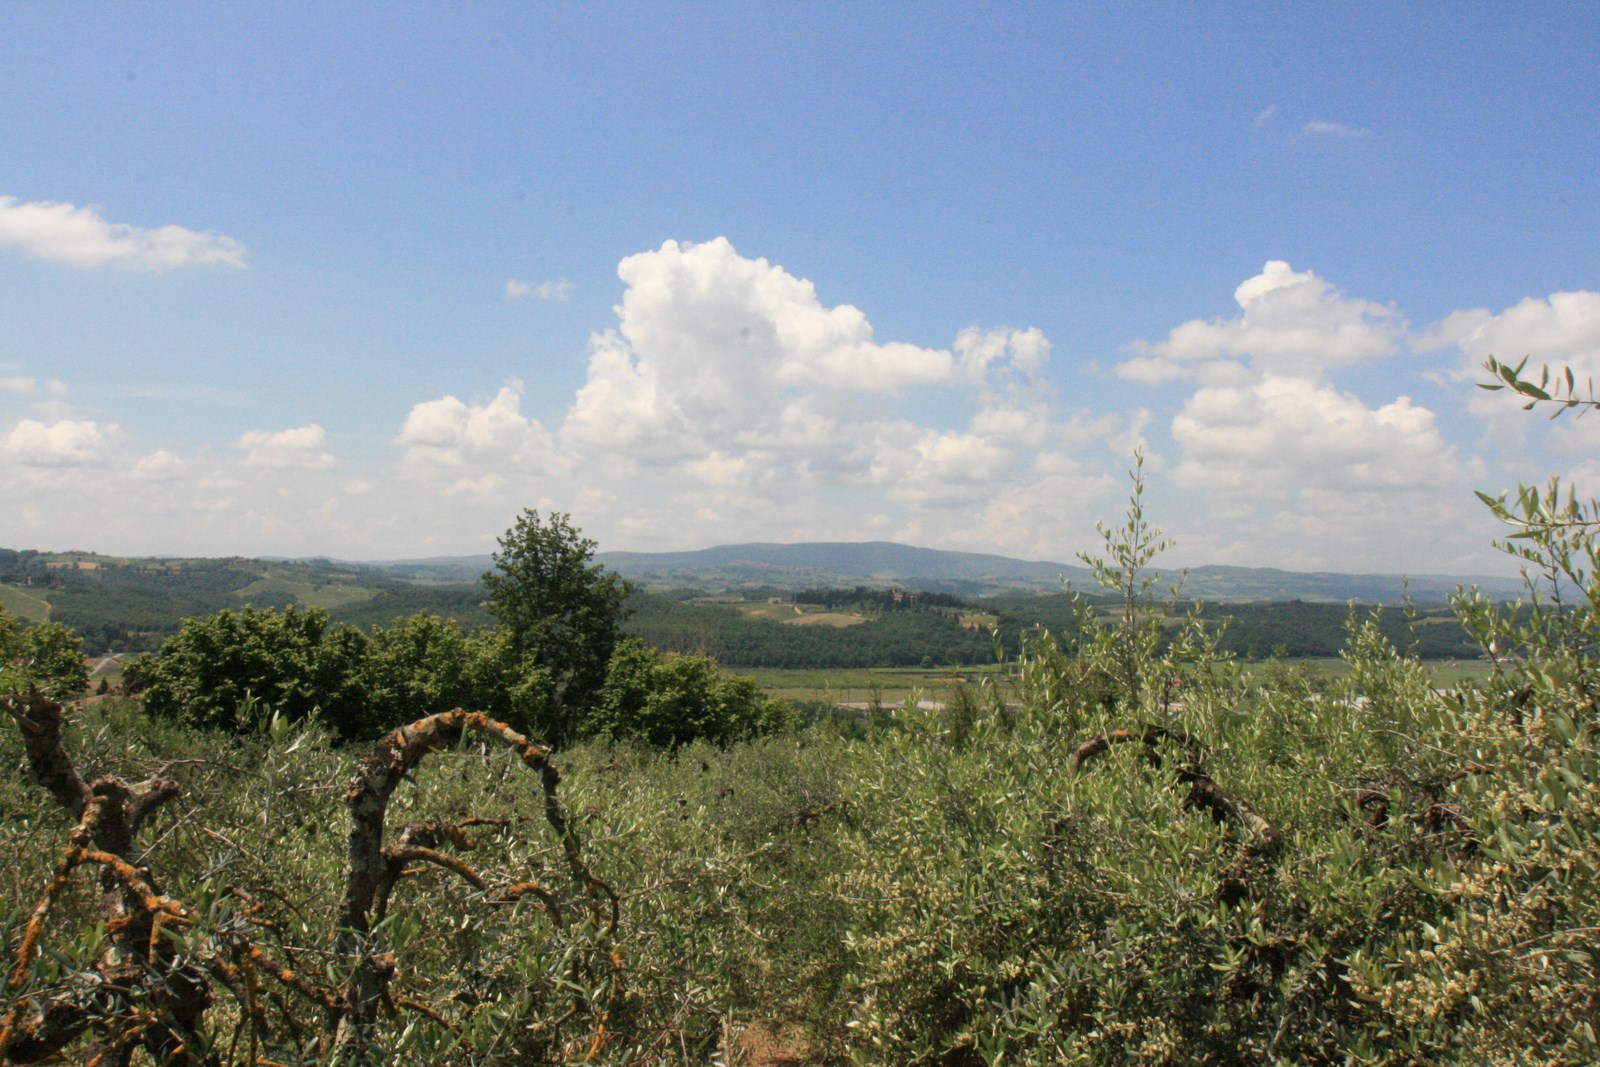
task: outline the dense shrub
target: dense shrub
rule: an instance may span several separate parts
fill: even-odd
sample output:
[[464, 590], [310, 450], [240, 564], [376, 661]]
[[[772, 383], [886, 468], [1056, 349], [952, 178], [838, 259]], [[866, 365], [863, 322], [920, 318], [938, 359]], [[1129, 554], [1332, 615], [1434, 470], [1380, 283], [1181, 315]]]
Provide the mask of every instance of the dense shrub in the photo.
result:
[[631, 638], [619, 644], [610, 662], [607, 678], [593, 710], [584, 722], [583, 732], [589, 736], [639, 740], [654, 746], [672, 748], [696, 740], [723, 744], [793, 727], [796, 713], [788, 702], [767, 697], [751, 679], [725, 674], [714, 660], [704, 657], [658, 652]]
[[[422, 612], [367, 634], [332, 622], [319, 610], [249, 608], [186, 621], [180, 633], [129, 666], [128, 679], [151, 714], [210, 728], [247, 729], [271, 714], [296, 723], [316, 714], [344, 741], [361, 741], [418, 717], [459, 707], [482, 711], [542, 741], [602, 736], [674, 747], [699, 738], [721, 744], [794, 727], [796, 714], [787, 702], [768, 699], [751, 680], [724, 674], [714, 661], [701, 657], [658, 653], [632, 640], [622, 642], [608, 662], [606, 682], [586, 709], [573, 709], [561, 701], [554, 675], [519, 651], [514, 634], [502, 628], [469, 635], [454, 621]], [[42, 625], [26, 632], [35, 643], [59, 638], [60, 629]]]
[[371, 716], [361, 676], [369, 641], [359, 630], [331, 625], [322, 609], [261, 609], [248, 606], [237, 611], [225, 610], [209, 617], [187, 619], [178, 634], [164, 642], [157, 654], [134, 661], [128, 668], [129, 683], [142, 693], [145, 708], [153, 715], [181, 719], [193, 725], [225, 729], [252, 725], [241, 720], [265, 708], [297, 722], [318, 712], [343, 738], [351, 739], [374, 735], [382, 724]]
[[82, 694], [87, 688], [87, 671], [81, 642], [75, 633], [59, 623], [44, 622], [23, 628], [9, 611], [0, 605], [0, 692], [23, 689], [31, 684], [52, 697], [65, 698]]

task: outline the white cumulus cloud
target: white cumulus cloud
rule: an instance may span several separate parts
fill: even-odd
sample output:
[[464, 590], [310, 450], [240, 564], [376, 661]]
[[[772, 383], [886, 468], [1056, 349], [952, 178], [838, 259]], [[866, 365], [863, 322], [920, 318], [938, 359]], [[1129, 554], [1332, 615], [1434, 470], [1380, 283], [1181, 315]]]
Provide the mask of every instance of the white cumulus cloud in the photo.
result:
[[220, 265], [238, 269], [245, 268], [246, 246], [233, 238], [172, 225], [149, 228], [107, 221], [94, 208], [59, 202], [37, 201], [25, 202], [10, 196], [0, 196], [0, 246], [16, 248], [30, 257], [88, 269], [111, 264], [157, 271], [182, 267]]
[[173, 482], [184, 474], [187, 466], [181, 458], [168, 451], [162, 450], [140, 458], [134, 465], [130, 472], [133, 478], [147, 482]]
[[1285, 260], [1268, 261], [1261, 273], [1241, 283], [1233, 294], [1241, 314], [1228, 319], [1192, 320], [1173, 328], [1164, 341], [1135, 343], [1129, 348], [1138, 355], [1118, 368], [1123, 377], [1149, 384], [1189, 376], [1214, 361], [1247, 359], [1258, 370], [1311, 374], [1396, 353], [1405, 332], [1405, 322], [1393, 308], [1366, 300], [1348, 297], [1312, 271], [1297, 272]]
[[333, 467], [336, 458], [328, 448], [327, 436], [323, 427], [314, 423], [305, 426], [276, 431], [249, 431], [239, 437], [234, 446], [245, 453], [244, 464], [248, 467], [278, 470], [318, 470]]
[[[1070, 436], [1046, 380], [1051, 346], [1042, 330], [968, 327], [945, 349], [878, 337], [864, 311], [851, 304], [825, 305], [812, 282], [764, 259], [743, 256], [723, 237], [700, 243], [670, 241], [621, 261], [617, 272], [624, 285], [615, 323], [590, 335], [585, 378], [553, 434], [523, 412], [524, 389], [514, 382], [485, 404], [447, 396], [415, 405], [395, 439], [408, 471], [443, 484], [460, 506], [504, 506], [505, 500], [553, 499], [564, 509], [583, 499], [590, 520], [625, 537], [685, 546], [731, 540], [924, 536], [950, 543], [1000, 496], [1020, 485], [1042, 485], [1068, 456], [1112, 447], [1107, 438]], [[1006, 544], [1038, 544], [1038, 529], [1011, 529]], [[805, 528], [795, 526], [792, 506], [804, 500]], [[1071, 521], [1088, 527], [1081, 499]], [[1091, 473], [1072, 484], [1101, 486]], [[1038, 465], [1049, 451], [1051, 471]]]
[[[1150, 386], [1191, 378], [1197, 383], [1168, 426], [1178, 454], [1170, 469], [1172, 484], [1186, 496], [1177, 530], [1203, 530], [1197, 547], [1211, 560], [1319, 567], [1318, 554], [1344, 560], [1343, 567], [1440, 570], [1479, 551], [1483, 542], [1471, 543], [1464, 511], [1484, 466], [1448, 440], [1433, 410], [1393, 390], [1374, 399], [1335, 384], [1340, 372], [1417, 347], [1401, 314], [1387, 305], [1349, 296], [1316, 274], [1275, 259], [1236, 288], [1237, 316], [1184, 322], [1157, 342], [1135, 342], [1118, 375]], [[1455, 525], [1430, 554], [1406, 533], [1423, 513], [1450, 516]]]
[[701, 459], [718, 452], [817, 453], [808, 457], [824, 466], [836, 465], [855, 449], [840, 439], [839, 426], [862, 418], [862, 411], [882, 412], [889, 399], [913, 387], [948, 386], [983, 379], [999, 360], [1023, 373], [1035, 373], [1048, 357], [1048, 342], [1037, 330], [984, 335], [974, 330], [958, 339], [960, 360], [949, 351], [878, 339], [864, 313], [853, 305], [824, 306], [812, 284], [763, 259], [743, 258], [724, 237], [698, 244], [667, 241], [659, 250], [626, 257], [617, 271], [626, 285], [617, 328], [595, 335], [591, 342], [588, 375], [565, 419], [561, 438], [576, 449], [626, 454], [632, 462], [656, 466]]
[[515, 380], [499, 390], [490, 402], [474, 405], [451, 396], [414, 405], [394, 442], [405, 449], [407, 463], [444, 468], [508, 466], [512, 467], [551, 466], [554, 461], [554, 443], [549, 433], [536, 421], [525, 418], [520, 409], [523, 384]]
[[1516, 363], [1528, 356], [1531, 369], [1545, 363], [1571, 367], [1586, 376], [1600, 373], [1600, 292], [1579, 290], [1555, 293], [1545, 298], [1528, 298], [1497, 314], [1483, 308], [1455, 312], [1419, 339], [1416, 345], [1425, 349], [1456, 345], [1466, 357], [1468, 374], [1480, 375], [1483, 361], [1492, 354], [1502, 362]]
[[1310, 487], [1333, 490], [1420, 490], [1459, 479], [1463, 465], [1441, 435], [1433, 413], [1403, 396], [1376, 408], [1325, 383], [1300, 378], [1269, 375], [1253, 385], [1203, 388], [1190, 397], [1172, 423], [1171, 434], [1184, 453], [1173, 474], [1181, 485], [1207, 490], [1276, 497]]
[[118, 429], [114, 426], [105, 426], [89, 420], [61, 420], [49, 424], [31, 419], [23, 419], [16, 424], [4, 440], [3, 448], [7, 455], [24, 466], [41, 467], [65, 467], [101, 465], [107, 461], [112, 440]]

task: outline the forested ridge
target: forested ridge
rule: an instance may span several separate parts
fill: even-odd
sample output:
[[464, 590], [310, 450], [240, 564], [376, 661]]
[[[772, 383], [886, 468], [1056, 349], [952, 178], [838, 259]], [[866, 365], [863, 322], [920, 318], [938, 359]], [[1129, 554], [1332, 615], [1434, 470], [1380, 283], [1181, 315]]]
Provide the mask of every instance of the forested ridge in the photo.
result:
[[[886, 608], [884, 591], [857, 588], [809, 591], [778, 598], [782, 603], [861, 613], [864, 621], [844, 627], [803, 626], [770, 618], [753, 618], [735, 603], [637, 592], [629, 601], [632, 612], [625, 629], [654, 647], [709, 655], [730, 668], [779, 667], [851, 668], [968, 665], [995, 662], [997, 636], [1002, 654], [1015, 657], [1027, 635], [1037, 629], [1060, 634], [1076, 626], [1083, 602], [1108, 611], [1110, 603], [1099, 597], [1076, 598], [1069, 594], [1007, 594], [981, 599], [935, 594]], [[1351, 619], [1366, 619], [1373, 606], [1297, 602], [1210, 604], [1180, 600], [1165, 623], [1170, 636], [1190, 610], [1198, 610], [1223, 651], [1242, 658], [1331, 658], [1346, 647]], [[1402, 604], [1377, 613], [1376, 624], [1387, 639], [1424, 660], [1481, 658], [1482, 653], [1448, 607], [1407, 608]]]

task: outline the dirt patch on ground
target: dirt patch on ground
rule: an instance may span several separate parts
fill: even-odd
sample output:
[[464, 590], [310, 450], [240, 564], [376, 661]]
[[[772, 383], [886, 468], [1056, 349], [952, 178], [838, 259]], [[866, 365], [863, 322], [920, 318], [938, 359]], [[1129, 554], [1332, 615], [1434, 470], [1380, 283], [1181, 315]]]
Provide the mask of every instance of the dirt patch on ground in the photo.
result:
[[740, 1062], [751, 1067], [801, 1067], [808, 1050], [806, 1043], [796, 1035], [779, 1031], [769, 1026], [759, 1025], [745, 1030], [739, 1037], [737, 1046], [741, 1054]]

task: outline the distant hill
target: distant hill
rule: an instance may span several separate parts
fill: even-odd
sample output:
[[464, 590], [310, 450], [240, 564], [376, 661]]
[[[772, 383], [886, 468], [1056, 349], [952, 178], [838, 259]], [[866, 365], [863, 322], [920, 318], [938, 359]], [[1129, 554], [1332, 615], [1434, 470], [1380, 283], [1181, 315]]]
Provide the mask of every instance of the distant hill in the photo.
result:
[[[1019, 560], [998, 555], [936, 550], [883, 542], [823, 542], [789, 544], [759, 543], [719, 546], [696, 551], [659, 553], [607, 552], [596, 554], [597, 561], [646, 588], [697, 587], [713, 593], [765, 588], [792, 590], [823, 586], [894, 585], [977, 597], [1007, 591], [1059, 592], [1064, 579], [1085, 592], [1095, 588], [1092, 571], [1080, 564]], [[1182, 579], [1185, 597], [1227, 601], [1296, 600], [1331, 602], [1398, 603], [1408, 590], [1402, 575], [1315, 573], [1215, 565], [1162, 574], [1164, 585]], [[1476, 576], [1424, 575], [1409, 578], [1409, 593], [1417, 602], [1442, 602], [1460, 586], [1476, 585], [1491, 596], [1515, 596], [1521, 587], [1516, 580]]]
[[1023, 589], [1059, 591], [1063, 574], [1078, 585], [1093, 578], [1083, 566], [1024, 561], [997, 555], [928, 549], [881, 542], [756, 543], [713, 547], [697, 551], [668, 553], [609, 552], [597, 554], [596, 561], [648, 588], [693, 585], [712, 591], [733, 591], [743, 588], [801, 589], [820, 586], [897, 584], [928, 591], [981, 595], [992, 591]]
[[56, 553], [0, 548], [0, 605], [25, 622], [58, 621], [79, 632], [89, 653], [150, 651], [179, 628], [183, 619], [251, 605], [264, 609], [293, 605], [326, 609], [334, 620], [360, 625], [385, 625], [397, 618], [425, 609], [475, 625], [489, 624], [477, 571], [466, 582], [399, 577], [382, 568], [320, 559], [296, 561], [234, 558], [208, 559], [110, 557], [87, 552]]

